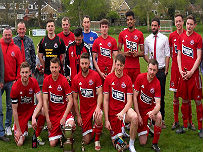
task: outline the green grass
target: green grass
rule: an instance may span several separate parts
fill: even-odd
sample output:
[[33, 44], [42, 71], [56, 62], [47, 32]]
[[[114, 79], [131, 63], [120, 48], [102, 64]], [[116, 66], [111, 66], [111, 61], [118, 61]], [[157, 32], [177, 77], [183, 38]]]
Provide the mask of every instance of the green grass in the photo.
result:
[[[175, 132], [171, 130], [171, 126], [173, 122], [173, 93], [169, 91], [170, 71], [169, 69], [169, 74], [167, 77], [166, 88], [165, 103], [166, 101], [165, 108], [166, 111], [165, 116], [165, 122], [167, 126], [167, 129], [162, 130], [161, 137], [160, 135], [159, 145], [162, 151], [163, 152], [203, 152], [203, 139], [200, 139], [197, 135], [197, 131], [189, 131], [185, 134], [181, 135], [177, 135]], [[45, 152], [50, 151], [48, 152], [63, 151], [59, 146], [52, 148], [49, 146], [48, 135], [47, 131], [42, 131], [41, 135], [46, 144], [45, 146], [40, 146], [36, 149], [32, 149], [31, 142], [33, 131], [32, 129], [29, 129], [29, 136], [25, 138], [27, 139], [22, 147], [17, 147], [14, 141], [14, 137], [10, 137], [11, 141], [7, 143], [0, 141], [0, 152], [25, 152], [29, 151], [38, 152]], [[101, 152], [116, 152], [112, 145], [110, 137], [109, 131], [103, 128], [103, 133], [101, 137], [101, 145], [102, 147]], [[139, 152], [152, 152], [151, 146], [152, 138], [149, 134], [147, 145], [143, 147], [139, 145], [138, 137], [136, 140], [135, 143], [136, 150]], [[74, 133], [75, 144], [74, 142], [75, 152], [79, 152], [81, 147], [81, 139], [82, 137], [81, 132], [81, 128], [77, 127], [76, 131]], [[196, 111], [196, 107], [194, 101], [192, 101], [192, 105], [193, 121], [197, 129]], [[141, 72], [146, 72], [147, 63], [141, 58], [140, 59]], [[89, 145], [85, 146], [87, 152], [94, 152], [94, 141]], [[41, 40], [41, 37], [32, 37], [35, 45]], [[4, 117], [5, 115], [6, 108], [5, 105], [5, 93], [3, 96], [3, 105]], [[179, 113], [180, 124], [182, 124], [181, 113]], [[117, 39], [118, 35], [112, 35]], [[144, 34], [145, 38], [148, 35]]]

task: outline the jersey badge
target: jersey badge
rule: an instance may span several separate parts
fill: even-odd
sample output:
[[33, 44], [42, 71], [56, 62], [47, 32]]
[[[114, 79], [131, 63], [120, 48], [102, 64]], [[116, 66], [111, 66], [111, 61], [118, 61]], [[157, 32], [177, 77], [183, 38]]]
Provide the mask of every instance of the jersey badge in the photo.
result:
[[52, 88], [51, 85], [47, 88]]
[[12, 51], [11, 54], [12, 57], [16, 56], [15, 55], [14, 51]]
[[115, 85], [114, 81], [112, 84], [113, 85]]
[[154, 88], [151, 88], [150, 91], [150, 93], [154, 94], [155, 90], [154, 92]]
[[90, 37], [90, 41], [93, 41], [94, 40], [93, 37]]
[[192, 45], [194, 45], [194, 40], [191, 40], [190, 43]]
[[89, 81], [89, 85], [93, 85], [93, 83], [94, 83], [92, 79], [90, 80]]
[[54, 45], [54, 48], [58, 48], [58, 44], [56, 42]]
[[126, 84], [123, 82], [121, 85], [122, 88], [126, 88]]
[[33, 94], [33, 89], [31, 87], [29, 90], [29, 94]]
[[144, 88], [144, 85], [141, 85], [141, 88]]
[[137, 35], [134, 35], [134, 39], [137, 40], [138, 39]]
[[111, 42], [108, 42], [107, 46], [108, 45], [110, 48], [111, 46]]
[[57, 89], [58, 91], [62, 91], [62, 89], [61, 85], [58, 85]]

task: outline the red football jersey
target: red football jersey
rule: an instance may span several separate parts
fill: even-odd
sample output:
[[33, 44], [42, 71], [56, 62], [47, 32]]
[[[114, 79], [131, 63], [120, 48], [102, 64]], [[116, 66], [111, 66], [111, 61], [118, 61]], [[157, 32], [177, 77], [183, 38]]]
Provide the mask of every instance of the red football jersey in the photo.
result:
[[124, 74], [123, 75], [121, 78], [118, 78], [115, 74], [115, 72], [109, 74], [106, 78], [104, 82], [104, 93], [108, 93], [109, 95], [109, 115], [115, 115], [122, 111], [125, 106], [127, 102], [127, 94], [133, 94], [132, 85], [132, 83], [130, 78], [128, 75]]
[[101, 36], [99, 36], [95, 41], [93, 44], [92, 51], [93, 52], [97, 53], [98, 55], [98, 66], [101, 67], [101, 66], [104, 67], [112, 67], [113, 63], [113, 59], [112, 55], [113, 51], [117, 51], [118, 50], [117, 46], [117, 42], [116, 41], [113, 37], [109, 36], [105, 39]]
[[96, 89], [100, 87], [102, 87], [102, 82], [100, 77], [98, 73], [97, 72], [90, 69], [89, 68], [89, 72], [87, 76], [85, 77], [83, 76], [81, 71], [75, 76], [73, 80], [72, 87], [73, 92], [75, 92], [79, 94], [80, 104], [80, 113], [83, 114], [91, 113], [92, 109], [94, 111], [96, 107], [97, 103], [97, 98]]
[[[138, 52], [138, 45], [144, 45], [144, 37], [142, 32], [137, 29], [136, 29], [132, 32], [131, 32], [127, 29], [123, 31], [119, 34], [119, 37], [118, 42], [122, 44], [124, 44], [124, 52], [126, 52], [130, 50], [132, 50]], [[140, 68], [139, 59], [139, 57], [133, 58], [135, 57], [129, 56], [131, 57], [126, 56], [125, 68]]]
[[[174, 31], [173, 33], [170, 33], [169, 38], [169, 44], [171, 48], [172, 46], [172, 63], [174, 66], [178, 66], [177, 63], [177, 52], [178, 54], [177, 46], [177, 42], [179, 38], [180, 35], [176, 32], [178, 31]], [[183, 34], [184, 33], [187, 31], [183, 30]]]
[[52, 116], [58, 117], [62, 117], [67, 107], [67, 103], [66, 96], [71, 94], [72, 92], [70, 88], [69, 84], [66, 78], [61, 74], [59, 74], [58, 78], [55, 82], [52, 78], [52, 76], [50, 73], [50, 75], [46, 77], [43, 83], [43, 87], [42, 90], [44, 94], [48, 94], [49, 108], [49, 115]]
[[25, 113], [25, 111], [30, 111], [32, 108], [34, 111], [35, 106], [33, 105], [35, 104], [34, 99], [34, 94], [40, 93], [40, 91], [41, 91], [37, 81], [35, 78], [31, 78], [30, 76], [28, 85], [26, 86], [23, 85], [21, 79], [19, 79], [14, 83], [12, 87], [10, 96], [12, 100], [12, 104], [18, 104], [18, 106], [17, 110], [19, 115], [21, 114], [19, 113]]
[[202, 47], [202, 39], [200, 35], [198, 33], [194, 32], [189, 36], [186, 35], [186, 32], [180, 35], [177, 46], [177, 49], [181, 51], [181, 61], [183, 71], [186, 68], [188, 71], [191, 70], [197, 58], [197, 49], [201, 49]]
[[64, 42], [66, 46], [66, 48], [69, 44], [70, 43], [74, 41], [75, 39], [74, 34], [70, 31], [71, 32], [67, 35], [64, 35], [63, 31], [57, 34]]
[[143, 74], [139, 74], [134, 84], [134, 90], [138, 91], [139, 93], [137, 101], [138, 101], [138, 106], [139, 110], [141, 113], [146, 111], [147, 112], [154, 108], [155, 104], [156, 105], [154, 97], [155, 98], [161, 98], [161, 89], [159, 80], [155, 76], [154, 78], [150, 83], [147, 79], [147, 73], [141, 73]]

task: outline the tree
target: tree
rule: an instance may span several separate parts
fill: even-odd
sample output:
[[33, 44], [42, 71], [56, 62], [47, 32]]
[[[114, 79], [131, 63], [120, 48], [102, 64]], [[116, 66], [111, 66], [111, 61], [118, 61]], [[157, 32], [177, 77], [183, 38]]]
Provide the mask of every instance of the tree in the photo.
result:
[[120, 17], [116, 11], [112, 11], [108, 12], [106, 16], [111, 22], [111, 23], [115, 23], [115, 20], [119, 19]]

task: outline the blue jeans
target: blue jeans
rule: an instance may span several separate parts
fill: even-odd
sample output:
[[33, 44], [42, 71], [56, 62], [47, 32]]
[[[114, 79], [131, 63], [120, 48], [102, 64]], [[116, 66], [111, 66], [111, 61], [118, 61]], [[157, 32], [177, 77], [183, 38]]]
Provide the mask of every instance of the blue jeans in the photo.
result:
[[2, 105], [2, 101], [1, 88], [0, 89], [0, 136], [4, 136], [4, 132], [3, 121], [3, 116]]
[[[13, 83], [13, 81], [5, 83], [2, 89], [1, 90], [2, 96], [5, 90], [6, 92], [6, 116], [5, 127], [7, 127], [11, 126], [12, 122], [12, 105], [10, 96], [11, 90]], [[2, 123], [3, 125], [3, 114], [2, 110], [3, 111], [1, 107], [0, 115], [1, 113], [2, 117], [2, 120], [1, 119], [0, 121], [2, 121]], [[2, 103], [1, 106], [2, 107]]]

